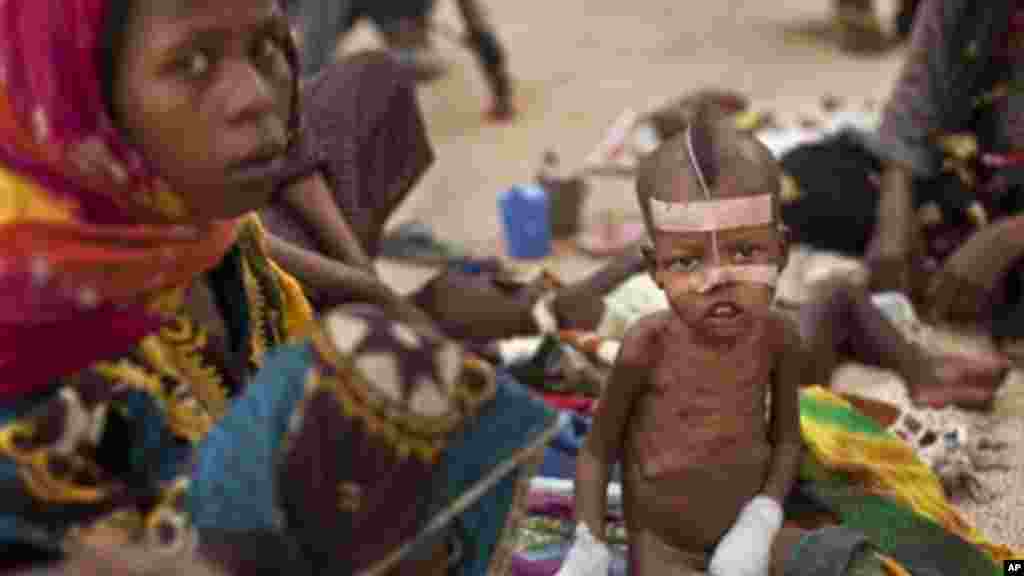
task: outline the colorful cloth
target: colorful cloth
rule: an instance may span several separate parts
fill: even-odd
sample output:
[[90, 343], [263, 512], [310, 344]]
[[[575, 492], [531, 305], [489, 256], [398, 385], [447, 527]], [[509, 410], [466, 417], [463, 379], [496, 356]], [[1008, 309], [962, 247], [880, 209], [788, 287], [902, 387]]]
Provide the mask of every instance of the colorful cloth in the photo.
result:
[[265, 352], [308, 330], [312, 314], [296, 284], [277, 269], [262, 250], [258, 222], [249, 221], [240, 226], [238, 240], [209, 276], [225, 313], [230, 338], [226, 342], [183, 313], [176, 314], [130, 350], [113, 360], [94, 363], [89, 368], [66, 375], [41, 392], [0, 404], [0, 485], [6, 494], [0, 507], [0, 546], [18, 542], [46, 548], [58, 548], [80, 528], [102, 523], [161, 546], [182, 546], [184, 478], [192, 452], [225, 413], [262, 364]]
[[[181, 199], [151, 171], [142, 158], [121, 139], [108, 116], [99, 78], [98, 50], [106, 4], [103, 0], [44, 1], [40, 2], [5, 2], [0, 8], [0, 226], [0, 291], [5, 295], [0, 304], [0, 399], [43, 390], [54, 378], [84, 368], [97, 359], [123, 353], [159, 324], [169, 290], [174, 290], [218, 263], [233, 242], [236, 223], [227, 221], [200, 228], [173, 226], [174, 219], [183, 216]], [[101, 330], [105, 338], [89, 337]], [[155, 223], [139, 227], [138, 221]]]
[[200, 529], [240, 532], [271, 532], [284, 524], [318, 574], [329, 567], [331, 572], [377, 574], [394, 561], [420, 554], [449, 537], [456, 542], [458, 574], [481, 575], [505, 562], [507, 547], [500, 544], [515, 533], [516, 509], [524, 507], [525, 488], [541, 451], [557, 429], [555, 416], [514, 382], [450, 343], [427, 340], [369, 308], [352, 308], [331, 313], [309, 345], [285, 348], [268, 356], [267, 366], [201, 448], [190, 498], [191, 513]]
[[[533, 459], [557, 428], [554, 415], [510, 381], [449, 343], [429, 340], [371, 310], [340, 312], [314, 326], [310, 307], [297, 283], [267, 258], [262, 224], [254, 217], [195, 230], [169, 225], [182, 216], [182, 202], [119, 139], [106, 114], [96, 59], [107, 3], [101, 0], [10, 0], [0, 6], [0, 260], [6, 306], [0, 306], [0, 536], [0, 571], [15, 560], [14, 546], [59, 552], [98, 529], [160, 551], [204, 548], [238, 574], [262, 573], [285, 562], [290, 573], [321, 572], [327, 565], [341, 573], [376, 573], [458, 534], [453, 525], [466, 526], [457, 567], [474, 576], [503, 562], [505, 548], [497, 544], [510, 534]], [[184, 288], [202, 275], [224, 320], [226, 334], [210, 330], [184, 311]], [[379, 186], [372, 191], [396, 203], [403, 191]], [[351, 142], [360, 155], [380, 152]], [[353, 162], [341, 153], [333, 160]]]
[[913, 573], [915, 565], [925, 564], [937, 567], [943, 573], [998, 574], [1003, 560], [1021, 557], [1022, 551], [993, 543], [984, 538], [948, 500], [941, 483], [929, 467], [919, 459], [914, 448], [856, 409], [842, 397], [815, 386], [801, 393], [801, 426], [809, 454], [800, 476], [813, 482], [812, 493], [839, 514], [843, 524], [865, 533], [876, 547], [898, 560]]

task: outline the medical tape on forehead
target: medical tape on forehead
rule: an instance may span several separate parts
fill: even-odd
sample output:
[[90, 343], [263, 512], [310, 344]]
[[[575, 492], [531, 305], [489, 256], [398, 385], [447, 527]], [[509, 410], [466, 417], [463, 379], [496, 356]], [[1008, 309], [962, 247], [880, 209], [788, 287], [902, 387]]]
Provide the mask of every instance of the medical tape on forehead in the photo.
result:
[[773, 200], [770, 194], [756, 196], [687, 202], [667, 202], [651, 198], [649, 202], [650, 211], [655, 229], [666, 232], [686, 233], [691, 232], [715, 232], [739, 228], [764, 226], [773, 223]]
[[693, 202], [667, 202], [652, 198], [648, 202], [654, 228], [659, 231], [683, 233], [692, 232], [711, 232], [712, 250], [714, 262], [720, 265], [721, 261], [718, 238], [718, 231], [740, 228], [761, 226], [773, 223], [773, 199], [771, 194], [714, 200], [694, 149], [692, 126], [686, 130], [686, 140], [688, 156], [705, 200]]
[[758, 284], [774, 288], [777, 283], [779, 272], [778, 267], [774, 265], [737, 265], [733, 266], [710, 266], [703, 269], [689, 274], [684, 288], [691, 293], [706, 294], [718, 286], [734, 284]]

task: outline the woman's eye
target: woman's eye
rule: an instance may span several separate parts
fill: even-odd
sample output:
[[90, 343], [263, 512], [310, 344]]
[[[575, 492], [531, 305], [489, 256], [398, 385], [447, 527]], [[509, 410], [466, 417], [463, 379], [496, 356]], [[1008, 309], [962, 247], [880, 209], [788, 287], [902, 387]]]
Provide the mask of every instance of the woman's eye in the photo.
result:
[[761, 253], [758, 247], [751, 245], [740, 245], [735, 250], [736, 259], [742, 261], [751, 260]]
[[191, 53], [180, 62], [179, 66], [189, 78], [197, 79], [203, 77], [209, 72], [210, 66], [210, 59], [204, 52], [196, 51]]
[[671, 260], [669, 263], [668, 267], [670, 271], [681, 272], [689, 272], [694, 270], [699, 266], [700, 262], [697, 258], [689, 257], [679, 257]]

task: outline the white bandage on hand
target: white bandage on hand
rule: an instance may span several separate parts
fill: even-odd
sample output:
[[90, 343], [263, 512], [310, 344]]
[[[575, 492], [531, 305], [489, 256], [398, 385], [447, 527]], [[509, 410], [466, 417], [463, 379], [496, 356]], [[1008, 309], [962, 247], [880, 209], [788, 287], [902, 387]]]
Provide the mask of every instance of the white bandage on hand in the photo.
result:
[[759, 495], [746, 504], [734, 525], [721, 540], [712, 556], [708, 571], [710, 576], [767, 576], [770, 572], [771, 551], [773, 542], [783, 523], [783, 512], [779, 503], [770, 497]]
[[611, 552], [607, 545], [593, 536], [593, 535], [585, 524], [579, 523], [576, 528], [574, 542], [566, 558], [556, 576], [606, 576], [609, 572], [611, 560]]

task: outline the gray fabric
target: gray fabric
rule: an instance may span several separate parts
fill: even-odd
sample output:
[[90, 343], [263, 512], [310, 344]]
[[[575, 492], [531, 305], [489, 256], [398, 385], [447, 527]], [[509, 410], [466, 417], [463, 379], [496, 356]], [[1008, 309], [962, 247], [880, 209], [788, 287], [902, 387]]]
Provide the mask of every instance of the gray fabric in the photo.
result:
[[999, 130], [996, 135], [995, 145], [1000, 149], [1007, 150], [1024, 150], [1024, 99], [1024, 95], [1019, 87], [1024, 85], [1024, 55], [1014, 53], [1011, 57], [1010, 86], [1019, 88], [1011, 89], [1009, 96], [1001, 101], [996, 107]]
[[803, 538], [786, 562], [784, 570], [785, 576], [844, 576], [855, 556], [867, 550], [868, 544], [866, 537], [860, 533], [840, 526], [823, 528], [809, 533]]
[[927, 137], [941, 126], [941, 96], [951, 89], [948, 71], [955, 52], [948, 39], [956, 24], [952, 16], [958, 12], [954, 5], [965, 0], [925, 0], [919, 7], [904, 64], [885, 109], [877, 137], [865, 142], [872, 151], [891, 161], [904, 164], [920, 177], [931, 177], [939, 170], [939, 158], [928, 145]]
[[301, 65], [303, 78], [313, 76], [326, 66], [333, 58], [339, 37], [350, 29], [354, 21], [352, 0], [295, 0], [290, 11], [293, 17], [297, 22], [302, 34]]

